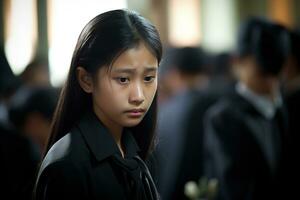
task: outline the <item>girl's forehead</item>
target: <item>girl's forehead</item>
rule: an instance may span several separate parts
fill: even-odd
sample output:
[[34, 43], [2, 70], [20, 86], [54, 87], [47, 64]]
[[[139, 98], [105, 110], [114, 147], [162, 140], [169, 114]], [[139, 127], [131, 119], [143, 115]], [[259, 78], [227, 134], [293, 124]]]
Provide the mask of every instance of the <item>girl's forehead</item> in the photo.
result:
[[144, 44], [141, 44], [133, 48], [131, 48], [125, 51], [117, 58], [116, 59], [112, 65], [112, 70], [116, 70], [124, 68], [137, 68], [154, 67], [158, 67], [158, 63], [157, 59], [152, 53]]

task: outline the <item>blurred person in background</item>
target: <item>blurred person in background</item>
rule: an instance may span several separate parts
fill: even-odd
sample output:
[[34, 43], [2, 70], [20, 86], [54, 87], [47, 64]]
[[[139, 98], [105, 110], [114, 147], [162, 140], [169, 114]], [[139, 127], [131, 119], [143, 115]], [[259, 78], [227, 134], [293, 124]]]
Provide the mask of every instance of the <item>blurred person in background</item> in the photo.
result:
[[[179, 184], [182, 191], [188, 184], [188, 182], [192, 181], [197, 183], [205, 181], [203, 174], [204, 155], [203, 153], [204, 117], [207, 110], [215, 103], [221, 98], [231, 92], [234, 88], [235, 79], [232, 72], [233, 56], [230, 52], [223, 52], [213, 55], [211, 55], [209, 60], [210, 66], [209, 70], [210, 78], [207, 88], [202, 92], [190, 106], [190, 110], [187, 115], [184, 129], [185, 131], [185, 146], [183, 154], [182, 164], [180, 170], [180, 175], [178, 179], [178, 186]], [[184, 199], [188, 197], [182, 197], [179, 199]], [[184, 164], [189, 163], [191, 164]]]
[[286, 147], [286, 137], [287, 123], [286, 112], [284, 111], [282, 98], [279, 89], [279, 76], [286, 63], [289, 49], [289, 38], [286, 28], [262, 18], [250, 18], [240, 27], [240, 31], [238, 37], [238, 65], [236, 68], [238, 76], [238, 80], [235, 90], [209, 109], [206, 115], [204, 124], [205, 128], [204, 137], [204, 174], [208, 179], [216, 178], [218, 182], [219, 188], [217, 192], [217, 199], [227, 200], [256, 199], [285, 199], [281, 195], [282, 190], [281, 186], [288, 183], [282, 181], [284, 171]]
[[41, 156], [46, 147], [47, 140], [49, 136], [50, 132], [50, 126], [54, 111], [57, 103], [58, 97], [58, 90], [50, 87], [31, 87], [24, 90], [14, 95], [11, 100], [9, 108], [9, 117], [10, 121], [18, 131], [23, 134], [31, 140], [36, 146], [37, 151]]
[[[159, 189], [161, 193], [162, 199], [181, 199], [184, 197], [183, 190], [185, 181], [188, 175], [193, 172], [185, 171], [185, 166], [193, 166], [194, 162], [185, 162], [185, 149], [190, 147], [185, 146], [187, 139], [185, 127], [186, 121], [190, 108], [194, 100], [200, 96], [207, 86], [209, 79], [208, 70], [207, 53], [203, 51], [200, 47], [179, 47], [171, 50], [171, 56], [166, 55], [164, 59], [168, 66], [162, 66], [166, 68], [160, 79], [162, 87], [167, 87], [171, 92], [168, 98], [159, 104], [158, 127], [158, 137], [159, 139], [156, 152], [158, 160], [159, 182]], [[198, 157], [198, 152], [194, 151], [192, 157]]]
[[20, 81], [13, 73], [7, 61], [4, 51], [1, 48], [0, 53], [0, 102], [1, 106], [0, 111], [0, 160], [1, 163], [0, 168], [0, 187], [1, 199], [5, 197], [9, 199], [21, 199], [28, 200], [32, 199], [32, 193], [37, 166], [39, 161], [39, 157], [36, 153], [30, 140], [11, 127], [8, 116], [8, 107], [10, 102], [11, 96], [13, 96], [15, 92], [20, 85]]
[[20, 86], [20, 81], [17, 76], [14, 75], [8, 62], [5, 54], [4, 49], [0, 48], [0, 123], [2, 124], [9, 125], [8, 118], [8, 103], [10, 98]]
[[[200, 90], [206, 87], [208, 80], [208, 67], [209, 63], [208, 54], [202, 49], [198, 47], [168, 47], [165, 52], [161, 65], [159, 77], [160, 87], [159, 85], [160, 98], [159, 104], [163, 106], [163, 103], [168, 101], [187, 89], [188, 88], [193, 88], [196, 90]], [[201, 65], [201, 74], [197, 71], [197, 67], [194, 66], [200, 63]], [[189, 62], [191, 67], [182, 67], [186, 64], [183, 62]], [[193, 72], [196, 72], [194, 76]], [[189, 61], [187, 60], [192, 59]]]
[[49, 70], [47, 62], [42, 60], [43, 59], [35, 59], [26, 66], [23, 72], [19, 75], [20, 79], [25, 86], [40, 86], [38, 87], [45, 86], [50, 86], [50, 81]]
[[236, 82], [236, 77], [235, 79], [233, 65], [235, 61], [235, 57], [232, 52], [222, 52], [212, 56], [210, 60], [211, 66], [210, 70], [211, 78], [209, 82], [208, 89], [211, 95], [223, 96], [224, 95], [232, 90]]
[[174, 61], [176, 56], [176, 52], [178, 48], [170, 46], [165, 49], [162, 61], [161, 62], [159, 70], [159, 80], [160, 86], [159, 84], [158, 90], [160, 94], [158, 97], [158, 100], [159, 104], [163, 104], [164, 102], [168, 100], [176, 94], [176, 90], [177, 88], [176, 84], [173, 83], [171, 78], [169, 77], [172, 77], [172, 69], [171, 69], [174, 65]]

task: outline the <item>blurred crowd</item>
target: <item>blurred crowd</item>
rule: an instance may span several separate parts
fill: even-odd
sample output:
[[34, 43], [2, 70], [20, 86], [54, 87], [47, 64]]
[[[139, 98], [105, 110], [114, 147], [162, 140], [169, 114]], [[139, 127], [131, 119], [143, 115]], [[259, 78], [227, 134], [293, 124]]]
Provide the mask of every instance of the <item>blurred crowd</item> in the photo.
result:
[[2, 48], [0, 51], [0, 65], [1, 69], [0, 78], [0, 155], [1, 163], [0, 168], [1, 186], [1, 191], [2, 197], [11, 197], [8, 199], [31, 199], [33, 189], [38, 167], [41, 161], [42, 155], [47, 143], [48, 136], [50, 132], [51, 121], [57, 102], [59, 93], [59, 89], [55, 88], [50, 85], [48, 67], [47, 62], [40, 60], [36, 60], [31, 62], [19, 76], [14, 75], [10, 67]]
[[246, 20], [240, 25], [236, 40], [237, 45], [235, 49], [230, 52], [222, 52], [214, 55], [200, 47], [171, 47], [165, 51], [164, 61], [162, 63], [160, 77], [160, 101], [158, 127], [158, 142], [156, 152], [158, 166], [158, 185], [162, 198], [167, 200], [186, 199], [219, 199], [223, 200], [258, 199], [299, 199], [295, 182], [299, 176], [299, 160], [296, 152], [299, 152], [300, 78], [300, 30], [292, 30], [274, 22], [263, 18], [254, 17]]
[[[238, 46], [230, 52], [212, 53], [207, 51], [200, 46], [168, 47], [164, 50], [163, 60], [160, 66], [158, 97], [159, 109], [157, 133], [157, 144], [154, 154], [158, 188], [162, 200], [191, 199], [222, 199], [226, 200], [243, 199], [288, 199], [292, 196], [297, 200], [297, 185], [293, 184], [299, 172], [299, 162], [297, 154], [300, 145], [299, 140], [300, 65], [300, 31], [289, 29], [272, 21], [261, 18], [249, 18], [240, 25], [236, 40]], [[16, 195], [11, 199], [30, 199], [38, 167], [47, 142], [53, 115], [59, 95], [60, 89], [52, 87], [49, 80], [49, 69], [46, 61], [36, 60], [30, 63], [20, 75], [14, 75], [8, 63], [3, 49], [0, 49], [0, 166], [1, 188], [5, 194]]]

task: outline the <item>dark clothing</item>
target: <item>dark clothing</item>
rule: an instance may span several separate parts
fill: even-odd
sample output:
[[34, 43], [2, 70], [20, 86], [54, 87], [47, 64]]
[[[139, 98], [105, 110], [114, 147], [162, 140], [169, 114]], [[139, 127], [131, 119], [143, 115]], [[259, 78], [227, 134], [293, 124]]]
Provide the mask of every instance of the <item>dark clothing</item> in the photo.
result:
[[[159, 167], [159, 190], [163, 199], [169, 200], [186, 199], [184, 192], [185, 184], [189, 181], [194, 180], [198, 181], [202, 172], [202, 144], [201, 142], [203, 133], [201, 119], [203, 116], [205, 110], [217, 99], [217, 95], [209, 93], [205, 89], [201, 90], [195, 89], [190, 89], [179, 94], [168, 102], [160, 106], [158, 126], [159, 142], [157, 148], [157, 154]], [[197, 105], [201, 103], [201, 108]]]
[[158, 126], [159, 142], [157, 150], [160, 174], [159, 179], [159, 190], [163, 199], [168, 200], [181, 200], [188, 199], [184, 192], [185, 186], [188, 181], [194, 181], [198, 182], [203, 174], [203, 121], [204, 115], [208, 108], [212, 105], [222, 96], [232, 90], [231, 84], [224, 82], [220, 83], [204, 88], [200, 89], [190, 89], [176, 96], [167, 103], [163, 104], [160, 108], [159, 121]]
[[272, 119], [268, 119], [264, 116], [251, 104], [237, 93], [233, 93], [229, 97], [222, 100], [212, 107], [207, 114], [205, 123], [204, 146], [205, 156], [204, 167], [205, 175], [209, 178], [217, 178], [219, 183], [219, 187], [217, 199], [228, 200], [232, 200], [253, 199], [257, 200], [262, 199], [280, 199], [280, 194], [281, 190], [280, 185], [282, 178], [283, 167], [285, 155], [285, 146], [286, 118], [283, 109], [278, 109], [275, 115]]
[[173, 199], [176, 197], [174, 195], [177, 190], [176, 185], [178, 175], [180, 172], [179, 170], [183, 156], [183, 151], [186, 137], [185, 136], [185, 129], [187, 117], [191, 106], [195, 100], [199, 95], [200, 91], [196, 90], [188, 90], [179, 94], [170, 100], [159, 107], [158, 124], [158, 132], [159, 142], [156, 151], [158, 159], [158, 168], [159, 174], [158, 181], [159, 189], [162, 199]]
[[138, 156], [139, 149], [131, 133], [124, 131], [122, 137], [122, 143], [125, 148], [125, 158], [123, 159], [115, 141], [111, 135], [98, 119], [95, 114], [86, 114], [78, 125], [73, 128], [69, 133], [53, 145], [46, 156], [41, 166], [36, 188], [36, 200], [69, 199], [75, 200], [78, 199], [86, 200], [84, 199], [111, 199], [154, 200], [158, 199], [158, 195], [150, 174], [145, 164]]
[[1, 183], [0, 188], [1, 196], [10, 199], [21, 199], [28, 200], [32, 199], [32, 194], [34, 183], [36, 177], [39, 160], [39, 154], [34, 148], [30, 140], [12, 130], [5, 127], [0, 124], [0, 157], [1, 161], [0, 168], [0, 177]]
[[[289, 144], [290, 150], [288, 163], [289, 165], [289, 169], [287, 178], [288, 180], [287, 181], [291, 182], [296, 179], [296, 180], [300, 178], [300, 170], [299, 172], [300, 166], [299, 154], [300, 150], [300, 88], [297, 89], [289, 92], [285, 97], [286, 105], [287, 105], [289, 124]], [[292, 187], [290, 187], [286, 189], [296, 199], [300, 197], [300, 195], [298, 191], [298, 185], [293, 183]]]
[[300, 129], [300, 89], [299, 89], [297, 90], [296, 90], [287, 94], [285, 98], [286, 103], [288, 112], [289, 126], [289, 132], [293, 145], [295, 152], [299, 152], [300, 141], [299, 139], [300, 133], [299, 135]]

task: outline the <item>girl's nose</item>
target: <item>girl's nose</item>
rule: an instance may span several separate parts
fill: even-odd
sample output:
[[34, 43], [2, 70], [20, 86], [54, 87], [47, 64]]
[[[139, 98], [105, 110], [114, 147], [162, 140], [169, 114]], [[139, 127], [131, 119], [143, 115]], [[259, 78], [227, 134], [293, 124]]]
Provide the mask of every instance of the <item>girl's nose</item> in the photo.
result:
[[136, 84], [132, 89], [130, 94], [129, 101], [130, 103], [135, 105], [139, 105], [143, 103], [145, 99], [142, 87], [140, 84]]

